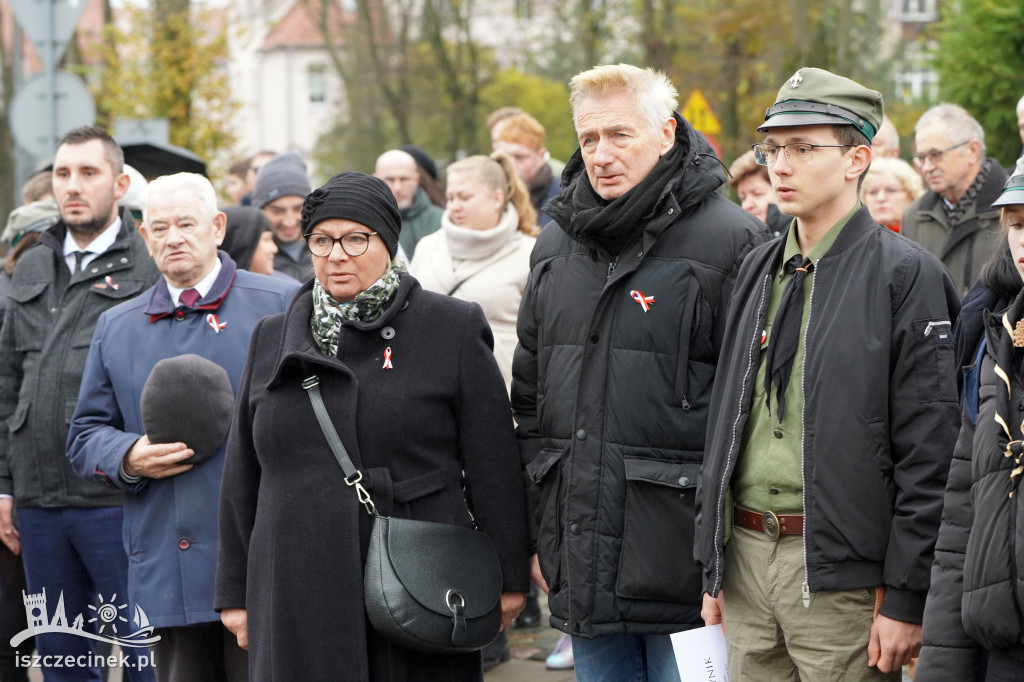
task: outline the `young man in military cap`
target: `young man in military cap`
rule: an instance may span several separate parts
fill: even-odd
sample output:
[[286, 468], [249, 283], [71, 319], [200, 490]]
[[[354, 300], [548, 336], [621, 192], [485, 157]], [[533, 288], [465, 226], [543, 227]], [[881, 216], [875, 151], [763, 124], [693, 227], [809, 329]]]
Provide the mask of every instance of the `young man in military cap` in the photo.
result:
[[704, 621], [710, 625], [726, 621], [730, 676], [741, 680], [900, 680], [900, 668], [921, 648], [921, 622], [948, 467], [959, 424], [951, 328], [959, 307], [958, 293], [940, 261], [919, 246], [876, 224], [858, 200], [858, 186], [871, 161], [871, 141], [883, 117], [881, 94], [821, 69], [801, 68], [783, 85], [761, 128], [765, 140], [754, 146], [757, 161], [767, 166], [780, 211], [795, 217], [786, 235], [751, 252], [742, 265], [733, 294], [711, 405], [706, 455], [700, 482], [696, 557], [704, 569]]

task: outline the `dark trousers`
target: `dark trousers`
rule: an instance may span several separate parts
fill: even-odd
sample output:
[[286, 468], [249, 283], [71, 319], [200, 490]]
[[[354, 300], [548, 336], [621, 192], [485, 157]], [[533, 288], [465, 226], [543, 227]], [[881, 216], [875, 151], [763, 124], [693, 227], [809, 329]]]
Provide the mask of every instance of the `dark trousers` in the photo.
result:
[[16, 666], [15, 655], [31, 654], [34, 647], [33, 639], [29, 638], [21, 643], [16, 649], [10, 646], [10, 639], [27, 627], [22, 591], [26, 588], [25, 577], [21, 557], [12, 553], [4, 544], [0, 543], [0, 682], [21, 682], [27, 679], [27, 668]]
[[[123, 510], [120, 506], [92, 508], [22, 508], [18, 509], [23, 561], [29, 595], [45, 595], [46, 623], [52, 622], [62, 595], [64, 611], [69, 627], [81, 615], [83, 628], [96, 632], [98, 622], [88, 623], [97, 616], [100, 602], [128, 605], [127, 584], [128, 561], [122, 543]], [[43, 656], [88, 656], [95, 651], [95, 640], [80, 636], [58, 633], [48, 633], [35, 636], [38, 653]], [[101, 680], [100, 669], [93, 667], [45, 668], [46, 682], [66, 680]], [[153, 682], [152, 668], [139, 666], [139, 655], [146, 656], [147, 649], [127, 648], [129, 666], [124, 669], [124, 680]], [[113, 635], [112, 627], [107, 625], [102, 635]]]
[[248, 678], [248, 653], [238, 646], [236, 637], [219, 622], [211, 622], [177, 627], [158, 628], [153, 632], [162, 639], [154, 645], [156, 675], [158, 682], [246, 682]]

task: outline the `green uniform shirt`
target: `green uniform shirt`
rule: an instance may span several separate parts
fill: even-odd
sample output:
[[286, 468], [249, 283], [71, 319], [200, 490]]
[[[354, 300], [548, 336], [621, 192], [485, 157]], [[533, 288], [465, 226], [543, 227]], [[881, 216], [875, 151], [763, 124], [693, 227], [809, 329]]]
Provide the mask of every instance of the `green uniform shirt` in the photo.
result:
[[[733, 497], [737, 505], [760, 512], [797, 513], [803, 512], [802, 493], [801, 447], [802, 440], [804, 332], [809, 318], [811, 293], [815, 271], [804, 278], [804, 304], [799, 337], [791, 376], [785, 392], [785, 408], [781, 424], [778, 417], [775, 389], [772, 385], [771, 410], [766, 405], [766, 395], [763, 387], [766, 368], [766, 350], [771, 338], [771, 328], [786, 285], [795, 274], [785, 274], [784, 263], [800, 252], [795, 229], [790, 229], [782, 259], [772, 284], [761, 347], [750, 415], [744, 429], [740, 452], [732, 482]], [[859, 203], [822, 237], [806, 256], [815, 264], [831, 247], [847, 222], [860, 207]]]

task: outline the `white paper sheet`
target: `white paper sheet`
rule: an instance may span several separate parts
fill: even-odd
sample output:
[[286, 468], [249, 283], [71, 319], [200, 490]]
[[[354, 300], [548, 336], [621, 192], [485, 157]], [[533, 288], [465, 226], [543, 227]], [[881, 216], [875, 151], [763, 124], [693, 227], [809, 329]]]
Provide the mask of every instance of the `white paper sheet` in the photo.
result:
[[670, 636], [677, 664], [682, 682], [729, 682], [727, 662], [726, 642], [721, 625], [713, 625], [673, 634]]

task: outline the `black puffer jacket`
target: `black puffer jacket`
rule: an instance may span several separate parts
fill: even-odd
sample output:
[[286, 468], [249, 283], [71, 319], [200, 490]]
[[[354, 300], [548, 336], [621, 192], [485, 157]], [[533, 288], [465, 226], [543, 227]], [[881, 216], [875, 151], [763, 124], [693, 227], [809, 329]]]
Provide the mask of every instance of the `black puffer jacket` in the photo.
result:
[[637, 239], [615, 260], [593, 241], [575, 241], [564, 231], [573, 210], [565, 199], [576, 183], [589, 182], [578, 151], [562, 174], [566, 193], [546, 205], [557, 224], [542, 231], [531, 259], [531, 272], [518, 317], [519, 344], [513, 366], [513, 401], [521, 453], [534, 486], [539, 533], [536, 539], [543, 572], [550, 587], [549, 602], [554, 626], [573, 635], [588, 637], [617, 633], [668, 633], [699, 624], [700, 578], [689, 552], [693, 532], [694, 492], [703, 451], [709, 399], [729, 293], [741, 259], [754, 246], [768, 240], [764, 225], [715, 192], [725, 177], [706, 140], [679, 118], [676, 141], [687, 150], [671, 181], [637, 227]]
[[[1024, 415], [1024, 378], [1021, 371], [1022, 351], [1013, 349], [1010, 331], [1024, 315], [1024, 294], [1019, 295], [1004, 315], [986, 315], [986, 346], [980, 369], [979, 404], [976, 427], [965, 409], [963, 423], [950, 470], [924, 622], [924, 640], [916, 680], [979, 680], [982, 651], [1024, 644], [1023, 602], [1020, 596], [1024, 591], [1024, 509], [1021, 505], [1020, 476], [1010, 474], [1021, 462], [1021, 422]], [[1013, 456], [1004, 456], [1010, 443]]]
[[[805, 521], [804, 530], [805, 580], [811, 593], [887, 586], [881, 613], [898, 621], [921, 622], [945, 482], [959, 423], [951, 328], [960, 302], [949, 275], [935, 257], [917, 245], [874, 222], [863, 207], [852, 216], [828, 251], [815, 264], [807, 324], [804, 330], [802, 472]], [[755, 250], [744, 262], [735, 289], [725, 334], [732, 341], [722, 353], [712, 404], [707, 454], [701, 480], [697, 557], [705, 570], [705, 590], [716, 596], [722, 586], [725, 530], [727, 523], [726, 496], [736, 466], [745, 425], [754, 399], [764, 399], [763, 389], [754, 384], [770, 287], [785, 245], [785, 238]]]

